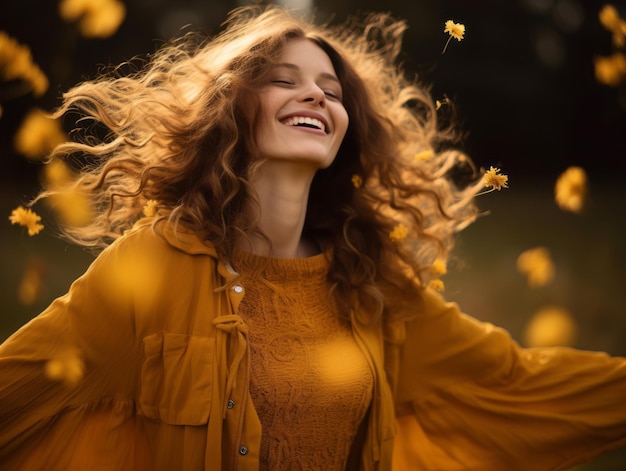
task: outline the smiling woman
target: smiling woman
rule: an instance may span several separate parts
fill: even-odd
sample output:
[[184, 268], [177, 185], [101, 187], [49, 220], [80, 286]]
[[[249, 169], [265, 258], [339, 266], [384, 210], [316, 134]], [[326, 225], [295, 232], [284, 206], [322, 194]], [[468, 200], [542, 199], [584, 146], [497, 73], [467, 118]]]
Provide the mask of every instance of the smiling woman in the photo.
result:
[[425, 88], [405, 78], [396, 63], [405, 24], [380, 13], [334, 28], [317, 26], [274, 6], [234, 10], [220, 34], [210, 40], [187, 36], [168, 43], [137, 72], [123, 77], [112, 72], [68, 90], [56, 115], [78, 114], [77, 126], [95, 122], [105, 133], [90, 124], [51, 151], [50, 164], [75, 157], [88, 164], [67, 186], [45, 190], [36, 199], [53, 198], [79, 191], [90, 199], [96, 217], [84, 225], [60, 227], [67, 239], [102, 251], [69, 291], [0, 346], [0, 461], [6, 469], [227, 470], [492, 470], [563, 469], [626, 443], [626, 360], [601, 354], [563, 349], [521, 349], [505, 331], [470, 318], [429, 288], [431, 279], [444, 272], [454, 233], [476, 219], [473, 197], [486, 183], [494, 188], [506, 186], [506, 177], [473, 173], [468, 186], [457, 186], [459, 172], [473, 171], [470, 158], [451, 146], [456, 131], [439, 123], [436, 106]]

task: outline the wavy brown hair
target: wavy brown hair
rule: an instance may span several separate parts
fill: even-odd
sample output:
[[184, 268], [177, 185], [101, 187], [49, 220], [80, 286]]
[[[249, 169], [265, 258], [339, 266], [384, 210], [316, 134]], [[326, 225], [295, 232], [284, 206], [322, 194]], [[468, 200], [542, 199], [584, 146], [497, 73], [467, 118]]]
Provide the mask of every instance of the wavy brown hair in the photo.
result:
[[[99, 249], [119, 237], [139, 219], [148, 200], [158, 200], [158, 212], [153, 224], [166, 219], [177, 227], [183, 226], [214, 246], [220, 256], [230, 260], [236, 241], [257, 229], [244, 209], [257, 202], [250, 182], [262, 161], [258, 156], [253, 132], [259, 113], [257, 90], [267, 81], [267, 74], [290, 38], [309, 38], [329, 55], [344, 91], [343, 102], [350, 118], [349, 128], [333, 165], [317, 172], [312, 185], [304, 232], [334, 248], [330, 277], [336, 289], [348, 303], [358, 293], [359, 302], [370, 304], [373, 317], [381, 315], [390, 298], [407, 289], [415, 291], [426, 283], [434, 259], [445, 258], [452, 246], [452, 234], [475, 218], [476, 212], [471, 200], [479, 185], [457, 188], [449, 173], [460, 165], [472, 165], [467, 156], [449, 146], [455, 136], [453, 128], [439, 124], [436, 108], [427, 88], [407, 79], [397, 65], [405, 23], [377, 13], [339, 26], [319, 26], [276, 7], [246, 7], [232, 11], [220, 34], [211, 39], [199, 39], [197, 35], [187, 35], [163, 46], [138, 71], [123, 74], [116, 70], [68, 90], [56, 116], [79, 113], [78, 128], [87, 133], [55, 148], [51, 159], [79, 155], [84, 165], [75, 184], [89, 194], [97, 211], [90, 224], [80, 227], [62, 227], [63, 234], [74, 242]], [[408, 231], [404, 241], [390, 239], [390, 234], [400, 223]], [[47, 190], [39, 198], [53, 195]], [[353, 184], [353, 176], [363, 184]]]

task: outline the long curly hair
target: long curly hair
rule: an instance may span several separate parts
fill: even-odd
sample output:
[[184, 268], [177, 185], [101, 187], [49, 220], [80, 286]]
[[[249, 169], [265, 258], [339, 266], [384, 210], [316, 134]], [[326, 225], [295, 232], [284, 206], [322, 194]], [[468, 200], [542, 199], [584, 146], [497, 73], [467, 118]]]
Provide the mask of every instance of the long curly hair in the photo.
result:
[[[84, 165], [74, 185], [89, 194], [96, 214], [88, 225], [62, 227], [63, 235], [77, 244], [102, 249], [141, 219], [144, 206], [151, 200], [159, 202], [154, 224], [164, 220], [192, 231], [216, 248], [219, 255], [229, 261], [237, 240], [258, 229], [246, 209], [257, 200], [250, 183], [262, 163], [256, 146], [254, 129], [259, 118], [258, 92], [285, 43], [293, 38], [308, 38], [328, 53], [344, 91], [343, 102], [350, 118], [349, 128], [333, 165], [317, 172], [311, 188], [304, 234], [324, 241], [334, 250], [329, 278], [346, 303], [357, 301], [370, 305], [373, 318], [379, 318], [394, 296], [406, 296], [426, 285], [434, 259], [445, 259], [453, 245], [453, 234], [477, 217], [472, 200], [480, 185], [477, 178], [463, 188], [456, 185], [450, 173], [461, 165], [471, 169], [471, 160], [453, 147], [455, 127], [441, 124], [428, 88], [406, 78], [397, 63], [406, 24], [385, 14], [371, 14], [338, 26], [320, 26], [277, 7], [253, 7], [236, 8], [229, 16], [218, 36], [206, 39], [192, 33], [165, 44], [137, 70], [123, 75], [119, 68], [67, 91], [56, 116], [79, 114], [76, 138], [55, 148], [50, 159], [78, 156]], [[54, 196], [54, 190], [43, 191], [38, 198]]]

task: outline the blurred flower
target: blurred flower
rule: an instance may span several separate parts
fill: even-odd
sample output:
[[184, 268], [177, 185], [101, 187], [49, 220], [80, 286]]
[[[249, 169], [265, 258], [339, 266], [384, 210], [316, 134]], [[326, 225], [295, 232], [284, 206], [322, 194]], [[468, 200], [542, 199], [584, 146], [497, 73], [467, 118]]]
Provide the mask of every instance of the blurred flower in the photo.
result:
[[54, 159], [45, 165], [42, 171], [42, 182], [45, 187], [55, 193], [47, 198], [45, 201], [52, 208], [63, 223], [72, 226], [79, 227], [87, 224], [93, 219], [93, 213], [90, 199], [87, 193], [79, 188], [73, 185], [74, 176], [68, 165], [63, 161], [59, 159]]
[[446, 97], [441, 100], [436, 100], [436, 110], [439, 110], [442, 106], [450, 104], [449, 103], [449, 99]]
[[610, 56], [603, 56], [594, 58], [595, 77], [598, 82], [609, 86], [616, 87], [622, 83], [626, 77], [626, 56], [621, 53], [617, 52]]
[[0, 30], [0, 77], [6, 80], [22, 80], [29, 84], [35, 96], [41, 96], [47, 91], [49, 84], [48, 80], [43, 72], [33, 61], [30, 49], [26, 46], [20, 44], [14, 39], [4, 32]]
[[18, 298], [23, 305], [29, 306], [41, 298], [43, 293], [43, 276], [46, 266], [44, 260], [39, 258], [31, 258], [28, 262], [18, 286]]
[[444, 282], [442, 280], [438, 279], [434, 279], [430, 281], [429, 280], [428, 287], [436, 291], [442, 292], [445, 288]]
[[440, 259], [438, 259], [432, 264], [431, 269], [431, 273], [434, 277], [438, 277], [443, 275], [447, 273], [447, 270], [446, 265], [444, 261]]
[[577, 327], [574, 320], [568, 311], [560, 307], [552, 306], [548, 306], [543, 308], [536, 312], [530, 320], [526, 327], [524, 335], [526, 346], [533, 347], [574, 346], [577, 335]]
[[57, 145], [67, 140], [66, 136], [57, 120], [50, 118], [40, 109], [34, 109], [26, 116], [16, 134], [14, 140], [15, 149], [20, 153], [30, 159], [37, 159], [43, 157]]
[[400, 242], [404, 240], [408, 234], [408, 230], [407, 229], [402, 223], [396, 225], [389, 235], [390, 239], [395, 242]]
[[555, 185], [555, 201], [562, 210], [574, 212], [580, 212], [583, 206], [587, 190], [587, 177], [583, 168], [574, 166], [564, 171], [558, 178]]
[[44, 226], [38, 222], [41, 221], [41, 217], [29, 209], [19, 206], [18, 208], [14, 209], [9, 217], [10, 222], [27, 228], [29, 236], [33, 236], [39, 233], [44, 227]]
[[451, 39], [454, 38], [460, 41], [463, 39], [465, 31], [465, 25], [456, 22], [455, 24], [453, 20], [447, 20], [445, 23], [444, 33], [448, 33], [450, 35], [443, 49], [442, 54], [446, 51], [448, 45]]
[[423, 151], [415, 155], [414, 160], [417, 162], [431, 159], [434, 155], [434, 154], [433, 150], [429, 149], [424, 151]]
[[157, 207], [158, 205], [158, 201], [151, 199], [152, 200], [148, 200], [146, 204], [143, 208], [143, 214], [147, 217], [151, 217], [155, 216]]
[[483, 177], [484, 184], [486, 187], [490, 187], [494, 190], [498, 190], [499, 191], [503, 188], [508, 188], [508, 176], [499, 173], [501, 169], [491, 166], [489, 171], [486, 172]]
[[363, 181], [361, 176], [357, 174], [354, 174], [351, 179], [352, 183], [355, 188], [360, 188], [362, 185]]
[[544, 286], [553, 280], [555, 272], [555, 268], [549, 250], [544, 247], [536, 247], [525, 251], [520, 254], [517, 259], [516, 265], [519, 272], [526, 275], [529, 287], [537, 287]]
[[599, 11], [599, 20], [603, 27], [612, 33], [614, 45], [620, 48], [624, 46], [626, 31], [626, 23], [620, 16], [616, 8], [611, 5], [606, 5]]
[[76, 385], [82, 378], [84, 374], [85, 366], [83, 361], [78, 354], [77, 350], [73, 349], [68, 349], [56, 355], [45, 364], [45, 374], [49, 379], [63, 382], [69, 387]]
[[84, 37], [95, 38], [104, 38], [112, 36], [118, 29], [125, 17], [126, 11], [125, 5], [117, 0], [61, 0], [59, 6], [59, 12], [62, 19], [68, 22], [78, 22], [78, 26], [81, 33]]

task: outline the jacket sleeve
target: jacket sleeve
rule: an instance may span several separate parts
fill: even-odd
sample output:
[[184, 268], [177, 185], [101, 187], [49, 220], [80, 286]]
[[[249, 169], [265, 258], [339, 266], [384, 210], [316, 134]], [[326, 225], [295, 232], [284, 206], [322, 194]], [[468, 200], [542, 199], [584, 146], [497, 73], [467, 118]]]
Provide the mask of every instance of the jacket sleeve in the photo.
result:
[[398, 332], [396, 394], [398, 434], [394, 454], [396, 469], [445, 470], [561, 470], [590, 459], [604, 451], [626, 445], [626, 360], [601, 353], [579, 351], [567, 348], [525, 349], [519, 347], [504, 330], [476, 320], [460, 312], [456, 304], [444, 302], [438, 294], [427, 290], [418, 304], [415, 316], [395, 328]]
[[59, 464], [63, 457], [54, 455], [60, 450], [65, 450], [66, 458], [80, 441], [80, 437], [86, 437], [95, 430], [122, 429], [131, 417], [132, 401], [138, 375], [136, 370], [140, 351], [134, 335], [133, 301], [130, 289], [119, 289], [123, 278], [120, 272], [124, 248], [110, 247], [97, 258], [82, 277], [75, 281], [66, 295], [55, 300], [45, 311], [25, 325], [0, 345], [0, 461], [13, 469], [22, 469], [18, 465], [30, 469], [44, 469], [46, 461]]

